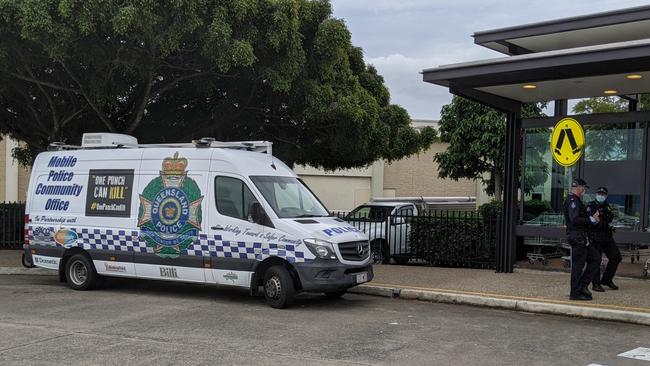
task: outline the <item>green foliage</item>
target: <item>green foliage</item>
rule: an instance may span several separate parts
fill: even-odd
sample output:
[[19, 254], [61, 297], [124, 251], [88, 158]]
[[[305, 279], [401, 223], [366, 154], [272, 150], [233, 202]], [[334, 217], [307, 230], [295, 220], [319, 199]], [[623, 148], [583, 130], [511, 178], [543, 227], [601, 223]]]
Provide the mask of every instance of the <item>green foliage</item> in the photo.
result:
[[[436, 154], [435, 161], [439, 164], [438, 173], [441, 178], [450, 178], [456, 180], [463, 178], [481, 180], [486, 186], [487, 193], [495, 196], [497, 200], [501, 200], [501, 183], [505, 168], [505, 150], [506, 118], [505, 114], [485, 106], [460, 97], [454, 96], [451, 104], [443, 106], [439, 123], [439, 128], [442, 142], [449, 142], [448, 150]], [[525, 104], [522, 108], [522, 116], [526, 118], [543, 116], [542, 109], [546, 106], [545, 102], [535, 104]], [[529, 158], [533, 159], [542, 160], [543, 155], [538, 154]]]
[[28, 159], [54, 141], [78, 143], [83, 132], [109, 131], [135, 135], [142, 142], [183, 142], [210, 135], [220, 140], [270, 140], [274, 142], [274, 153], [289, 164], [305, 163], [330, 169], [366, 166], [379, 158], [391, 160], [416, 153], [429, 146], [436, 136], [431, 128], [419, 133], [410, 127], [410, 118], [404, 109], [392, 104], [383, 79], [374, 67], [364, 64], [362, 50], [351, 44], [350, 33], [342, 20], [333, 18], [330, 1], [290, 0], [182, 0], [162, 1], [2, 0], [0, 4], [0, 131], [27, 143], [28, 147], [15, 154]]
[[410, 246], [415, 257], [424, 259], [434, 266], [493, 268], [495, 263], [495, 244], [496, 226], [494, 221], [482, 220], [478, 215], [474, 215], [448, 218], [447, 215], [420, 217], [411, 221]]
[[[576, 114], [591, 114], [602, 113], [625, 112], [629, 111], [629, 104], [628, 100], [615, 96], [609, 97], [597, 97], [580, 100], [573, 108], [573, 112]], [[650, 110], [650, 94], [642, 94], [640, 97], [638, 106], [640, 111], [646, 111]]]
[[620, 112], [628, 111], [628, 101], [621, 98], [611, 96], [613, 97], [596, 97], [582, 100], [576, 103], [576, 104], [573, 108], [573, 112], [577, 114], [593, 114], [597, 113]]
[[549, 201], [531, 200], [525, 200], [523, 207], [523, 221], [528, 221], [533, 219], [546, 212], [554, 212]]
[[481, 217], [491, 220], [496, 220], [497, 216], [503, 212], [503, 202], [494, 200], [490, 202], [482, 204], [478, 207], [478, 211]]

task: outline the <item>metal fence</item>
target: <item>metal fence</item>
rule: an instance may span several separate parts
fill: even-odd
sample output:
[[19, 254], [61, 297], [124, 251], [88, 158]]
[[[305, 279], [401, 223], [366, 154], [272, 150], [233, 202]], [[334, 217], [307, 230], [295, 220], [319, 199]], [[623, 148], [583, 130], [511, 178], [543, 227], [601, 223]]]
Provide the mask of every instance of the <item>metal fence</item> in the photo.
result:
[[495, 268], [496, 257], [495, 252], [498, 231], [497, 218], [484, 218], [478, 212], [456, 211], [430, 211], [417, 215], [411, 213], [395, 214], [377, 209], [373, 211], [357, 212], [353, 214], [338, 212], [334, 214], [360, 230], [368, 234], [376, 263], [389, 263], [393, 261], [398, 264], [405, 264], [411, 262], [421, 262], [436, 266], [479, 268]]
[[25, 203], [0, 203], [0, 249], [17, 249], [22, 248], [24, 237], [24, 223]]

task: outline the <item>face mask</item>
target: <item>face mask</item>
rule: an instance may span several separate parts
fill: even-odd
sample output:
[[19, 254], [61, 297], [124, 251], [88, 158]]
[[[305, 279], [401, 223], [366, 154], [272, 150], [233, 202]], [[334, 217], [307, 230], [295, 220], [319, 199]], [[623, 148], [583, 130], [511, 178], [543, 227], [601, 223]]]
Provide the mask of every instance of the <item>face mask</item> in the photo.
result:
[[596, 195], [596, 200], [600, 203], [606, 202], [605, 201], [607, 197], [603, 195]]

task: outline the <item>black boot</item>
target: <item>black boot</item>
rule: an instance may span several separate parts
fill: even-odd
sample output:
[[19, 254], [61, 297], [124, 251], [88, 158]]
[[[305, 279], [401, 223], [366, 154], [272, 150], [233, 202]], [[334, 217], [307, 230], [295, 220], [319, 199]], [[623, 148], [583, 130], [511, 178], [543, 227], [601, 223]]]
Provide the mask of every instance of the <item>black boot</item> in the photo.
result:
[[599, 284], [593, 284], [592, 286], [592, 290], [598, 292], [605, 292], [605, 289]]
[[585, 287], [584, 287], [580, 289], [579, 288], [578, 292], [589, 300], [592, 300], [592, 293]]
[[617, 290], [620, 288], [615, 284], [612, 282], [614, 281], [611, 281], [607, 282], [601, 282], [601, 284], [606, 286], [613, 290]]
[[570, 300], [581, 301], [588, 301], [592, 300], [592, 297], [590, 296], [586, 296], [586, 295], [582, 293], [578, 293], [580, 294], [570, 295]]

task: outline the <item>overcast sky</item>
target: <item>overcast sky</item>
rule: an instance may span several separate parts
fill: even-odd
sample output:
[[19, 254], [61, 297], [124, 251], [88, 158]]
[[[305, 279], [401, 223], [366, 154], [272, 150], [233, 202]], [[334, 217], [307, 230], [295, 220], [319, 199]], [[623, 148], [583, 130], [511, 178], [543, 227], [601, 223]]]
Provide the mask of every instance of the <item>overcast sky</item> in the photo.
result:
[[352, 34], [353, 45], [363, 47], [366, 62], [375, 65], [384, 78], [391, 94], [391, 101], [407, 109], [413, 119], [438, 119], [441, 107], [452, 100], [446, 88], [423, 82], [419, 71], [445, 64], [488, 58], [499, 57], [499, 53], [474, 44], [471, 36], [474, 32], [523, 24], [643, 5], [647, 5], [648, 1], [622, 0], [458, 0], [331, 0], [335, 17], [344, 19]]

